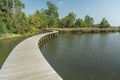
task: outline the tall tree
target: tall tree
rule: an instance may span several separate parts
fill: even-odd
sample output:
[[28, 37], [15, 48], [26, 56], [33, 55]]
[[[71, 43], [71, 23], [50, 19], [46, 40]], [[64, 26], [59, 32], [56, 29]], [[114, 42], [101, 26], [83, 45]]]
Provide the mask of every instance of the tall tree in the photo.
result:
[[65, 27], [74, 27], [74, 23], [76, 19], [76, 14], [72, 12], [71, 12], [64, 18], [62, 18], [62, 26]]
[[21, 12], [24, 7], [25, 9], [25, 4], [21, 2], [23, 1], [19, 0], [13, 0], [13, 10], [12, 8], [13, 13], [17, 13]]
[[11, 9], [10, 1], [12, 0], [1, 0], [0, 3], [0, 26], [1, 24], [0, 28], [1, 34], [4, 33], [12, 32], [13, 28], [12, 27], [13, 22], [12, 22], [10, 9]]
[[78, 27], [84, 27], [84, 21], [82, 19], [78, 18], [75, 23], [75, 26]]
[[[0, 30], [1, 32], [0, 33], [8, 33], [15, 32], [16, 28], [15, 30], [15, 27], [13, 27], [16, 25], [21, 23], [22, 21], [18, 23], [18, 21], [14, 21], [20, 19], [17, 17], [21, 17], [17, 15], [21, 14], [22, 8], [23, 10], [24, 5], [21, 0], [0, 0], [0, 19], [1, 17], [0, 22]], [[14, 19], [15, 18], [17, 19]], [[14, 23], [14, 26], [13, 25]]]
[[84, 19], [85, 27], [93, 27], [94, 23], [94, 19], [88, 15], [86, 16], [85, 17], [85, 21]]
[[100, 24], [100, 28], [106, 28], [111, 27], [111, 26], [105, 18], [103, 18]]
[[59, 17], [58, 9], [56, 5], [50, 1], [47, 1], [47, 3], [48, 9], [42, 9], [41, 11], [43, 15], [46, 19], [48, 27], [55, 27], [55, 25]]
[[22, 12], [21, 12], [14, 14], [12, 17], [14, 22], [14, 26], [16, 33], [23, 33], [28, 31], [27, 20], [26, 14]]
[[23, 33], [24, 31], [23, 27], [24, 28], [26, 29], [26, 27], [25, 27], [27, 23], [24, 23], [28, 21], [26, 19], [26, 15], [23, 11], [22, 13], [22, 9], [25, 7], [24, 2], [23, 4], [21, 0], [13, 0], [13, 7], [11, 11], [12, 13], [12, 18], [15, 30], [15, 32], [19, 33]]
[[44, 26], [45, 22], [44, 23], [44, 18], [40, 12], [38, 11], [37, 10], [35, 14], [34, 12], [34, 14], [29, 16], [28, 18], [28, 22], [29, 30], [31, 33], [36, 33], [38, 31], [39, 33], [39, 29], [40, 29]]

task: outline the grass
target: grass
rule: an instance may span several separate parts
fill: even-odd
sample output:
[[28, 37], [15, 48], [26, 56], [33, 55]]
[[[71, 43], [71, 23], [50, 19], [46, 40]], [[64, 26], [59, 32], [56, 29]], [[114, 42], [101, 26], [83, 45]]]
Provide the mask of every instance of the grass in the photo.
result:
[[35, 32], [31, 33], [31, 32], [19, 34], [8, 33], [0, 35], [0, 39], [7, 39], [19, 37], [27, 37], [31, 36], [42, 33], [41, 31], [37, 31], [39, 32]]
[[18, 37], [22, 37], [22, 35], [20, 34], [13, 34], [7, 33], [2, 35], [1, 34], [0, 39], [6, 39]]
[[60, 32], [67, 33], [71, 32], [78, 33], [78, 32], [81, 33], [99, 33], [106, 32], [104, 33], [111, 32], [120, 32], [120, 28], [46, 28], [46, 30], [55, 30]]
[[[112, 32], [120, 32], [120, 28], [48, 28], [44, 29], [50, 31], [52, 30], [55, 30], [60, 32], [61, 33], [100, 33], [105, 32], [103, 33]], [[2, 35], [1, 34], [0, 39], [6, 39], [18, 37], [25, 37], [35, 35], [35, 33], [31, 33], [17, 34], [13, 34], [7, 33]], [[44, 32], [40, 32], [38, 33], [42, 33]], [[38, 34], [37, 32], [36, 34]]]

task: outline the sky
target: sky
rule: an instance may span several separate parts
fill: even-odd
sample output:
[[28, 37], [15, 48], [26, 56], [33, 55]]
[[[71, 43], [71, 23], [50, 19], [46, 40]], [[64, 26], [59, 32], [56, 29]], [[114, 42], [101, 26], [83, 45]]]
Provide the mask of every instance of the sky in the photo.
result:
[[[85, 16], [88, 15], [94, 18], [94, 20], [95, 24], [100, 23], [102, 19], [102, 18], [106, 18], [111, 25], [114, 26], [120, 26], [120, 0], [50, 0], [52, 3], [56, 4], [57, 8], [58, 6], [58, 10], [60, 18], [62, 18], [69, 14], [71, 12], [73, 12], [77, 15], [77, 19], [78, 17], [84, 19]], [[25, 3], [25, 9], [23, 11], [28, 15], [32, 14], [36, 12], [36, 10], [41, 10], [42, 8], [47, 9], [46, 1], [48, 0], [22, 0], [23, 3]]]

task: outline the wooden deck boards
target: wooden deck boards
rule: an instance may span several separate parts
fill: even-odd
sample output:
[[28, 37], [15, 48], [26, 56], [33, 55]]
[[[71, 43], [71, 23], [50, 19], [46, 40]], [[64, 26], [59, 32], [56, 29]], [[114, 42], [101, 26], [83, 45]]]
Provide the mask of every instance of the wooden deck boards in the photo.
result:
[[6, 60], [2, 67], [0, 71], [0, 80], [62, 80], [62, 79], [49, 64], [44, 57], [41, 52], [38, 46], [39, 39], [43, 37], [44, 36], [55, 33], [57, 32], [48, 32], [50, 33], [46, 33], [34, 36], [27, 39], [22, 42], [15, 47]]

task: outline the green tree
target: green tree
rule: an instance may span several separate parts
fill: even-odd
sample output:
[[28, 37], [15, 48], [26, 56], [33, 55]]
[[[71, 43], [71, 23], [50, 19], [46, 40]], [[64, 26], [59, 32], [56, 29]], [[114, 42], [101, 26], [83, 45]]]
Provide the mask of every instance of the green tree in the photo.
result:
[[45, 22], [44, 23], [44, 18], [40, 12], [38, 11], [36, 11], [36, 13], [32, 15], [31, 14], [28, 18], [28, 22], [29, 30], [31, 33], [36, 33], [38, 30], [38, 33], [40, 29], [44, 26]]
[[94, 23], [94, 19], [88, 15], [86, 16], [85, 17], [85, 21], [84, 19], [85, 27], [93, 27]]
[[13, 8], [12, 9], [13, 13], [17, 13], [21, 12], [24, 7], [25, 9], [25, 4], [21, 2], [23, 1], [19, 0], [13, 0]]
[[[24, 4], [20, 1], [22, 0], [0, 0], [0, 30], [1, 32], [0, 33], [10, 33], [15, 32], [16, 28], [15, 30], [14, 23], [15, 25], [19, 24], [14, 22], [17, 22], [13, 20], [17, 20], [19, 16], [17, 15], [16, 17], [12, 17], [16, 15], [17, 12], [17, 14], [22, 11]], [[12, 19], [15, 18], [17, 19]]]
[[58, 18], [59, 17], [58, 10], [57, 6], [53, 3], [51, 1], [47, 1], [48, 11], [48, 15], [54, 15], [55, 18]]
[[84, 21], [82, 19], [78, 18], [75, 23], [75, 26], [78, 27], [84, 27]]
[[58, 28], [62, 28], [63, 27], [62, 24], [62, 20], [61, 19], [57, 19], [55, 26]]
[[47, 3], [48, 9], [42, 9], [41, 11], [46, 20], [47, 27], [56, 27], [55, 24], [56, 24], [59, 17], [58, 9], [56, 5], [50, 1], [47, 1]]
[[111, 26], [105, 18], [103, 18], [100, 24], [100, 28], [107, 28], [111, 27]]
[[14, 23], [15, 32], [17, 33], [21, 33], [28, 32], [28, 27], [27, 23], [28, 25], [26, 14], [22, 12], [18, 12], [20, 13], [16, 13], [12, 16]]
[[23, 11], [22, 13], [22, 9], [25, 7], [24, 2], [23, 4], [21, 0], [13, 0], [13, 7], [11, 11], [12, 13], [12, 18], [15, 30], [14, 32], [20, 33], [24, 33], [24, 32], [26, 29], [27, 25], [25, 24], [27, 24], [27, 20], [26, 15]]
[[76, 19], [76, 14], [72, 12], [70, 12], [66, 17], [61, 19], [62, 21], [61, 25], [64, 27], [74, 27], [74, 23]]
[[[12, 26], [13, 24], [11, 17], [10, 8], [9, 4], [10, 5], [8, 0], [1, 0], [0, 3], [0, 25], [1, 35], [3, 33], [7, 33], [12, 32], [13, 28]], [[10, 0], [10, 1], [11, 1], [12, 0]]]

